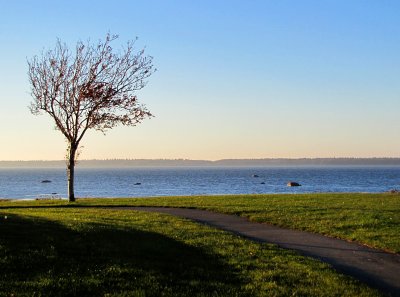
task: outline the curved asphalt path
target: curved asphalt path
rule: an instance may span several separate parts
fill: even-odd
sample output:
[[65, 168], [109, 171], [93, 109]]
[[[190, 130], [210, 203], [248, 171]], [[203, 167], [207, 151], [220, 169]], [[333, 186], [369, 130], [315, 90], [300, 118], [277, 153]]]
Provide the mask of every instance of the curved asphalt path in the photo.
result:
[[242, 217], [195, 209], [152, 207], [121, 207], [121, 209], [127, 209], [151, 212], [164, 213], [185, 218], [225, 230], [256, 241], [275, 244], [280, 247], [297, 251], [304, 255], [313, 257], [330, 264], [338, 271], [353, 277], [392, 296], [400, 296], [400, 255], [389, 253], [379, 250], [370, 248], [359, 244], [308, 232], [286, 229], [271, 225], [251, 222]]

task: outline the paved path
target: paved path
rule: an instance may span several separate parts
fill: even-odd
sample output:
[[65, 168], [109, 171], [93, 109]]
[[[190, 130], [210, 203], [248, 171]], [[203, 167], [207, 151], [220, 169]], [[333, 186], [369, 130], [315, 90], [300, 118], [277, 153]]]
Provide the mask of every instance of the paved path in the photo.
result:
[[251, 222], [244, 218], [232, 215], [221, 214], [203, 210], [178, 208], [144, 207], [122, 207], [128, 209], [152, 212], [165, 213], [185, 218], [225, 230], [260, 242], [273, 243], [283, 248], [295, 250], [306, 256], [310, 256], [331, 264], [335, 269], [345, 274], [350, 275], [358, 279], [367, 284], [393, 296], [400, 296], [400, 255], [388, 253], [361, 245], [308, 232], [286, 229], [267, 224], [263, 224]]

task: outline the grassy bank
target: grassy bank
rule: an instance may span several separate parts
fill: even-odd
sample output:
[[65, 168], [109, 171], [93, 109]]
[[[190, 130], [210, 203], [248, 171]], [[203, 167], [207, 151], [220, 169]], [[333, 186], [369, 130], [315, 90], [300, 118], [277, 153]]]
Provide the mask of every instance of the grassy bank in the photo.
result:
[[[374, 247], [400, 253], [400, 194], [383, 194], [330, 194], [266, 195], [210, 196], [172, 197], [126, 199], [81, 199], [73, 205], [78, 206], [100, 205], [107, 206], [116, 205], [157, 206], [184, 207], [193, 207], [244, 216], [253, 221], [269, 223], [285, 227], [309, 231], [362, 243]], [[69, 205], [68, 202], [51, 201], [16, 202], [0, 203], [0, 207], [31, 205]]]
[[[163, 198], [132, 200], [127, 204], [143, 205], [186, 207], [194, 207], [247, 217], [252, 221], [268, 223], [290, 228], [309, 231], [343, 239], [362, 243], [374, 247], [400, 253], [400, 195], [386, 194], [304, 194], [302, 195], [251, 195], [229, 196], [210, 196]], [[120, 203], [114, 200], [107, 203]], [[94, 203], [105, 203], [98, 200]], [[84, 203], [92, 203], [88, 201]]]
[[[305, 230], [330, 236], [358, 242], [374, 247], [400, 253], [400, 195], [383, 194], [305, 194], [303, 195], [254, 195], [206, 197], [208, 196], [145, 199], [128, 201], [128, 204], [141, 205], [187, 207], [194, 207], [243, 216], [253, 221], [269, 223], [294, 229]], [[110, 203], [118, 203], [118, 201], [106, 201]], [[96, 201], [96, 203], [103, 203], [103, 201]]]
[[[43, 208], [33, 208], [38, 202], [24, 203], [1, 203], [0, 214], [0, 261], [1, 265], [0, 296], [226, 296], [379, 296], [376, 292], [349, 278], [335, 273], [326, 265], [312, 259], [302, 257], [292, 252], [280, 249], [272, 245], [255, 243], [227, 233], [182, 219], [160, 214], [93, 208], [94, 209], [60, 207], [44, 207], [50, 202], [41, 202]], [[197, 200], [200, 204], [200, 198], [171, 198], [170, 202]], [[105, 202], [99, 200], [91, 201], [79, 201], [77, 205]], [[145, 200], [126, 200], [122, 203], [138, 203]], [[117, 200], [106, 200], [107, 203], [117, 204]], [[216, 201], [222, 201], [229, 198], [219, 197]]]

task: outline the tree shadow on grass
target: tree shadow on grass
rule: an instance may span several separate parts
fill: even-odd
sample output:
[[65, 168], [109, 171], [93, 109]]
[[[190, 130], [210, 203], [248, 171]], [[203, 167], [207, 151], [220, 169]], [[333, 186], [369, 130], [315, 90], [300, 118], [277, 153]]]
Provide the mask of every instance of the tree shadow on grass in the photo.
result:
[[106, 295], [141, 296], [215, 296], [219, 295], [230, 296], [250, 296], [244, 289], [244, 280], [238, 277], [234, 268], [225, 263], [215, 255], [209, 254], [198, 248], [186, 245], [161, 234], [132, 229], [118, 229], [112, 226], [91, 224], [83, 226], [82, 231], [72, 230], [61, 224], [49, 220], [11, 215], [0, 221], [0, 295], [9, 296], [13, 294], [17, 296], [31, 295], [56, 296], [102, 296]]

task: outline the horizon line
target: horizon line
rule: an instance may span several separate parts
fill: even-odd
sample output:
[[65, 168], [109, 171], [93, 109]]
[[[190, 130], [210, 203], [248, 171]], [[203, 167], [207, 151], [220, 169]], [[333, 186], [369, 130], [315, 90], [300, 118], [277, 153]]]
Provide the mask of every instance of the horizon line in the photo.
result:
[[[230, 158], [210, 160], [211, 159], [201, 159], [179, 158], [122, 158], [88, 159], [78, 159], [77, 162], [88, 161], [199, 161], [207, 162], [232, 161], [243, 161], [266, 160], [314, 160], [329, 159], [333, 160], [338, 159], [366, 159], [370, 160], [377, 159], [400, 159], [400, 155], [399, 157], [277, 157], [255, 158]], [[32, 159], [30, 160], [0, 160], [0, 162], [63, 162], [67, 160], [63, 159], [54, 159], [50, 160], [38, 159]]]

